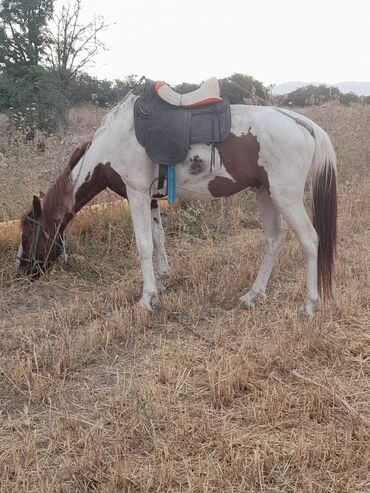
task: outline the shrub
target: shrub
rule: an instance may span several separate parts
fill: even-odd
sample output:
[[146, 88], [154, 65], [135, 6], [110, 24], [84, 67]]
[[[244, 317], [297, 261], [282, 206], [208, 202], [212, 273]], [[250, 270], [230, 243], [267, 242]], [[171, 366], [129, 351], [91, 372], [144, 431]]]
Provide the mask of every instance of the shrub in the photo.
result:
[[54, 74], [50, 71], [38, 66], [21, 66], [9, 68], [0, 75], [0, 111], [8, 113], [13, 124], [19, 129], [23, 131], [27, 131], [33, 128], [38, 128], [45, 131], [50, 132], [54, 131], [58, 126], [59, 121], [57, 109], [57, 99], [58, 95], [55, 86]]

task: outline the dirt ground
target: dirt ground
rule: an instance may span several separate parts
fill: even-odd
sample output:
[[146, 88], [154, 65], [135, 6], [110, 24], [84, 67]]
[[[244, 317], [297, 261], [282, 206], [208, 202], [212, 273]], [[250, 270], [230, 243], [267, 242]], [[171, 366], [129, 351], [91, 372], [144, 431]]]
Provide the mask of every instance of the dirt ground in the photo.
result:
[[[131, 223], [127, 213], [111, 221], [108, 215], [91, 218], [91, 226], [79, 231], [71, 229], [68, 241], [70, 260], [66, 266], [58, 266], [45, 278], [33, 284], [14, 280], [15, 247], [0, 246], [0, 492], [241, 492], [370, 492], [369, 401], [370, 377], [370, 109], [366, 107], [331, 106], [305, 109], [305, 113], [325, 128], [333, 138], [339, 161], [339, 229], [334, 298], [323, 303], [314, 319], [304, 319], [299, 310], [304, 290], [304, 260], [296, 238], [287, 229], [285, 243], [269, 284], [268, 301], [247, 312], [238, 308], [238, 298], [248, 289], [258, 270], [263, 250], [263, 235], [257, 220], [253, 193], [211, 204], [193, 203], [184, 208], [164, 212], [164, 221], [172, 272], [169, 285], [156, 312], [150, 317], [137, 308], [141, 282]], [[67, 157], [67, 149], [75, 136], [46, 142], [46, 156], [19, 143], [14, 152], [3, 142], [3, 157], [7, 170], [16, 163], [21, 168], [34, 161], [36, 172], [25, 184], [9, 177], [7, 196], [2, 196], [3, 218], [14, 218], [30, 199], [30, 183], [39, 183], [51, 156]], [[44, 182], [67, 162], [57, 160], [44, 176]], [[80, 115], [79, 124], [88, 119]]]

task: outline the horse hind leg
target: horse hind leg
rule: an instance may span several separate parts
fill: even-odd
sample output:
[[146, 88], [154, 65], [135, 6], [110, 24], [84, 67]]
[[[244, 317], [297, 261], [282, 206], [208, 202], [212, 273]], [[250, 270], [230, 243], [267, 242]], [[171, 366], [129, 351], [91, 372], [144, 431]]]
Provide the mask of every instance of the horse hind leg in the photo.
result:
[[263, 260], [256, 278], [250, 290], [239, 299], [243, 307], [250, 308], [254, 307], [254, 301], [259, 298], [266, 299], [265, 292], [270, 275], [277, 256], [280, 250], [283, 238], [283, 234], [281, 216], [270, 197], [266, 189], [258, 192], [256, 196], [259, 207], [261, 221], [265, 236], [265, 251]]
[[318, 236], [315, 229], [306, 212], [303, 203], [303, 192], [300, 200], [292, 198], [290, 201], [288, 193], [276, 196], [272, 195], [273, 200], [279, 209], [282, 216], [296, 235], [300, 243], [304, 253], [306, 261], [306, 290], [304, 304], [304, 311], [306, 315], [311, 316], [316, 312], [319, 298], [318, 283], [317, 261], [318, 257]]

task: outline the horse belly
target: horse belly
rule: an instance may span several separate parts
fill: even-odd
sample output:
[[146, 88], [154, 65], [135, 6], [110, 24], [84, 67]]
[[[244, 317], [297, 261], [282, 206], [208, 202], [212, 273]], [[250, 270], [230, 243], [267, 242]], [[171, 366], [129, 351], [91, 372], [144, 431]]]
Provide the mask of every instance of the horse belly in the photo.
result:
[[212, 159], [212, 150], [211, 146], [200, 144], [194, 144], [190, 146], [187, 158], [184, 162], [176, 166], [176, 186], [178, 196], [185, 199], [211, 200], [216, 198], [210, 190], [209, 185], [217, 178], [234, 181], [221, 162], [220, 156], [217, 150], [214, 154], [214, 163]]

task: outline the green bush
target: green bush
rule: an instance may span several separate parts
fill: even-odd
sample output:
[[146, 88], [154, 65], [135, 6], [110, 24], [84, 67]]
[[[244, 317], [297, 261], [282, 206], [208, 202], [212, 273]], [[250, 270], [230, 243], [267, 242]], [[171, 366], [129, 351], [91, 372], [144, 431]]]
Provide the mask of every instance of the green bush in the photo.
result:
[[231, 104], [241, 104], [246, 103], [263, 105], [267, 104], [268, 94], [268, 89], [259, 81], [250, 76], [238, 73], [235, 73], [231, 76], [221, 80], [221, 90], [223, 94], [227, 96]]
[[58, 95], [56, 89], [54, 74], [50, 71], [39, 66], [18, 66], [9, 68], [0, 75], [0, 111], [8, 113], [13, 124], [19, 129], [23, 131], [28, 131], [34, 128], [49, 132], [55, 131], [58, 126], [59, 120], [57, 109], [57, 101]]
[[284, 105], [289, 105], [303, 107], [324, 104], [333, 101], [337, 101], [344, 105], [348, 105], [351, 103], [355, 103], [362, 102], [366, 104], [365, 97], [361, 98], [353, 92], [347, 93], [342, 93], [337, 87], [329, 86], [321, 84], [322, 85], [308, 85], [297, 89], [284, 96], [279, 96], [280, 103]]

